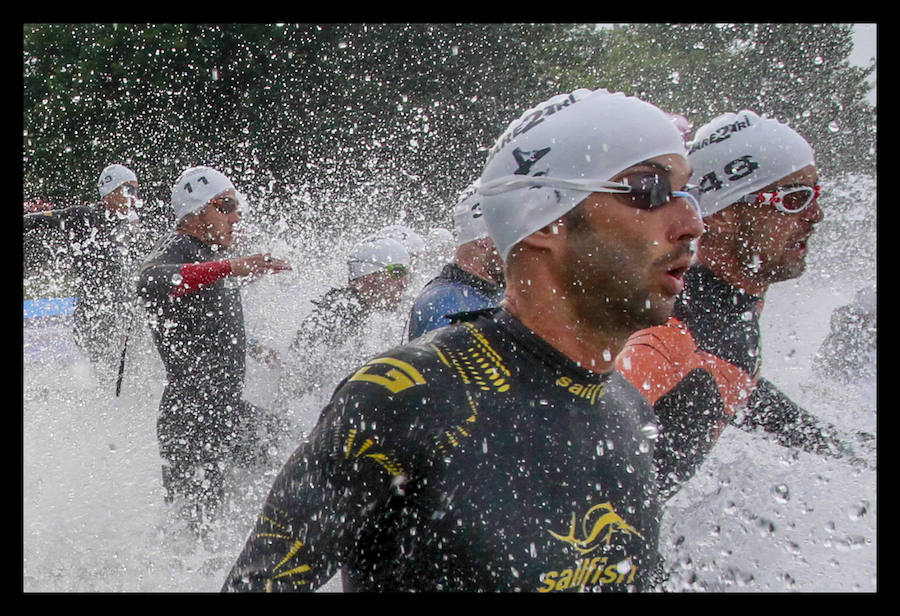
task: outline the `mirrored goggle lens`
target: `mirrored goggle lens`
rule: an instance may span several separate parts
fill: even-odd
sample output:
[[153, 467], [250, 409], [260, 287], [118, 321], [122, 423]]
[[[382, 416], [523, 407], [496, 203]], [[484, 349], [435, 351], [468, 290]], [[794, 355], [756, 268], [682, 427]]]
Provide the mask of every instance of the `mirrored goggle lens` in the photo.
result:
[[623, 193], [619, 196], [634, 208], [649, 210], [663, 206], [670, 201], [672, 194], [671, 185], [667, 176], [653, 173], [641, 173], [627, 176], [620, 181], [631, 187], [631, 192]]
[[139, 190], [136, 186], [126, 184], [122, 186], [122, 191], [125, 195], [130, 196], [136, 198], [139, 196]]
[[407, 267], [401, 264], [392, 264], [385, 267], [385, 268], [393, 278], [398, 279], [402, 278], [407, 275], [408, 269]]
[[213, 205], [223, 214], [230, 214], [235, 211], [238, 205], [237, 200], [229, 197], [225, 197], [212, 201]]

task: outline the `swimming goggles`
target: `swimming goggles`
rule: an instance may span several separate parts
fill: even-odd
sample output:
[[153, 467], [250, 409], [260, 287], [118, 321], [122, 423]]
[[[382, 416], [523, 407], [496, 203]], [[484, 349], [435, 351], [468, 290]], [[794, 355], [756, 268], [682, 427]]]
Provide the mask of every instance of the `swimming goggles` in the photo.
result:
[[210, 201], [219, 212], [226, 215], [230, 214], [236, 210], [238, 206], [238, 202], [236, 199], [229, 197], [221, 197], [223, 198], [214, 199]]
[[588, 192], [597, 192], [618, 194], [626, 204], [638, 209], [653, 210], [662, 207], [674, 198], [686, 198], [700, 212], [699, 200], [700, 190], [698, 186], [686, 186], [684, 191], [673, 191], [667, 175], [651, 172], [637, 172], [624, 177], [621, 182], [616, 182], [586, 179], [578, 180], [541, 176], [507, 176], [483, 183], [478, 188], [479, 193], [488, 196], [522, 188], [544, 186]]
[[400, 264], [390, 264], [385, 266], [385, 270], [389, 273], [392, 278], [396, 279], [400, 279], [406, 276], [408, 272], [407, 266]]
[[820, 196], [821, 190], [820, 186], [799, 185], [783, 189], [777, 189], [772, 192], [761, 192], [748, 194], [742, 200], [749, 203], [772, 205], [781, 212], [793, 214], [801, 212]]

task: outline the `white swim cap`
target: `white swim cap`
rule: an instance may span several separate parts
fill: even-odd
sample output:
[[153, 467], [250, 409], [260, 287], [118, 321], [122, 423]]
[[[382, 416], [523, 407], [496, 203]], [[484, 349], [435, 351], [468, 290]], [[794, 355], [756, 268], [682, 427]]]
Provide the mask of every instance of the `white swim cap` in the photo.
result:
[[668, 154], [685, 155], [685, 147], [680, 132], [666, 114], [656, 107], [639, 99], [601, 89], [594, 91], [582, 89], [571, 93], [557, 96], [531, 109], [510, 125], [492, 149], [480, 179], [478, 191], [487, 228], [502, 258], [506, 260], [515, 244], [565, 214], [623, 170], [655, 157]]
[[363, 241], [375, 240], [384, 238], [393, 239], [399, 242], [405, 248], [409, 255], [416, 256], [421, 254], [425, 249], [425, 241], [420, 234], [409, 227], [403, 225], [395, 224], [383, 228], [365, 238]]
[[101, 198], [112, 192], [126, 182], [132, 181], [137, 182], [137, 178], [134, 172], [128, 168], [120, 164], [111, 164], [104, 169], [99, 176], [98, 185], [99, 194]]
[[693, 123], [687, 118], [679, 114], [665, 112], [670, 119], [679, 131], [682, 136], [683, 140], [687, 145], [692, 139]]
[[235, 188], [231, 181], [222, 173], [212, 168], [203, 166], [197, 166], [185, 170], [172, 188], [172, 205], [175, 215], [176, 221], [180, 221], [186, 216], [200, 210], [212, 199], [221, 193]]
[[427, 236], [427, 241], [429, 248], [434, 247], [442, 247], [446, 244], [452, 243], [454, 238], [452, 232], [442, 227], [436, 227], [429, 230]]
[[409, 268], [410, 262], [409, 254], [402, 244], [396, 240], [389, 238], [374, 238], [364, 240], [351, 251], [348, 259], [349, 279], [352, 280], [384, 269], [390, 265], [402, 265]]
[[480, 203], [480, 196], [477, 192], [478, 181], [471, 184], [462, 192], [453, 212], [454, 224], [457, 235], [457, 246], [461, 246], [472, 241], [488, 237], [488, 233]]
[[691, 183], [699, 185], [701, 190], [700, 203], [702, 215], [706, 217], [738, 201], [747, 194], [755, 192], [815, 162], [813, 150], [806, 140], [787, 125], [748, 110], [735, 113], [727, 113], [719, 116], [699, 129], [689, 146], [688, 161], [693, 169]]

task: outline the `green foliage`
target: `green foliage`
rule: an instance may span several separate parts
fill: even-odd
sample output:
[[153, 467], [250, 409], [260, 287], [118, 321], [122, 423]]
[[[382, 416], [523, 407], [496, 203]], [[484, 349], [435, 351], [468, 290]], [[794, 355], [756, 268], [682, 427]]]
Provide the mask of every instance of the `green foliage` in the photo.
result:
[[580, 87], [604, 87], [643, 97], [665, 109], [686, 115], [698, 126], [720, 113], [746, 106], [789, 122], [811, 139], [826, 169], [873, 171], [875, 110], [863, 101], [870, 70], [848, 67], [849, 26], [825, 24], [636, 24], [604, 29], [580, 24], [27, 24], [23, 30], [24, 121], [23, 160], [25, 198], [43, 198], [62, 205], [96, 199], [95, 177], [108, 162], [122, 162], [137, 172], [147, 194], [165, 207], [172, 182], [187, 165], [208, 164], [224, 170], [255, 201], [280, 205], [261, 209], [274, 220], [289, 207], [291, 230], [320, 228], [327, 218], [330, 230], [372, 219], [372, 224], [419, 217], [447, 221], [448, 203], [477, 175], [487, 150], [508, 122], [524, 109], [556, 93]]
[[[816, 151], [819, 165], [823, 173], [857, 172], [874, 174], [876, 157], [875, 145], [876, 109], [864, 100], [869, 88], [866, 80], [876, 67], [851, 67], [846, 60], [852, 50], [852, 32], [850, 24], [774, 24], [630, 24], [596, 32], [581, 31], [578, 47], [587, 51], [576, 59], [576, 66], [567, 66], [564, 89], [590, 82], [593, 87], [605, 87], [643, 98], [668, 111], [685, 115], [698, 127], [721, 114], [747, 108], [789, 123], [809, 140]], [[589, 41], [599, 38], [600, 42], [591, 48]]]

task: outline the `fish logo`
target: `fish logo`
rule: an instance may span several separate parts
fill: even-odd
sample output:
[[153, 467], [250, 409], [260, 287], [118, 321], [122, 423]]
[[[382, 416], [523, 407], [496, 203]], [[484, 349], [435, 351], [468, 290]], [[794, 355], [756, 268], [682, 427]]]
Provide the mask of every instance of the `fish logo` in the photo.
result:
[[517, 175], [527, 175], [535, 163], [551, 151], [550, 146], [542, 149], [526, 152], [517, 147], [512, 153], [513, 157], [518, 165], [518, 168], [513, 173]]
[[548, 531], [554, 538], [569, 544], [581, 554], [587, 554], [594, 550], [602, 543], [608, 547], [615, 532], [644, 538], [639, 532], [616, 513], [609, 501], [590, 508], [582, 519], [582, 540], [576, 537], [577, 522], [575, 513], [573, 512], [568, 534], [564, 535], [552, 531]]

